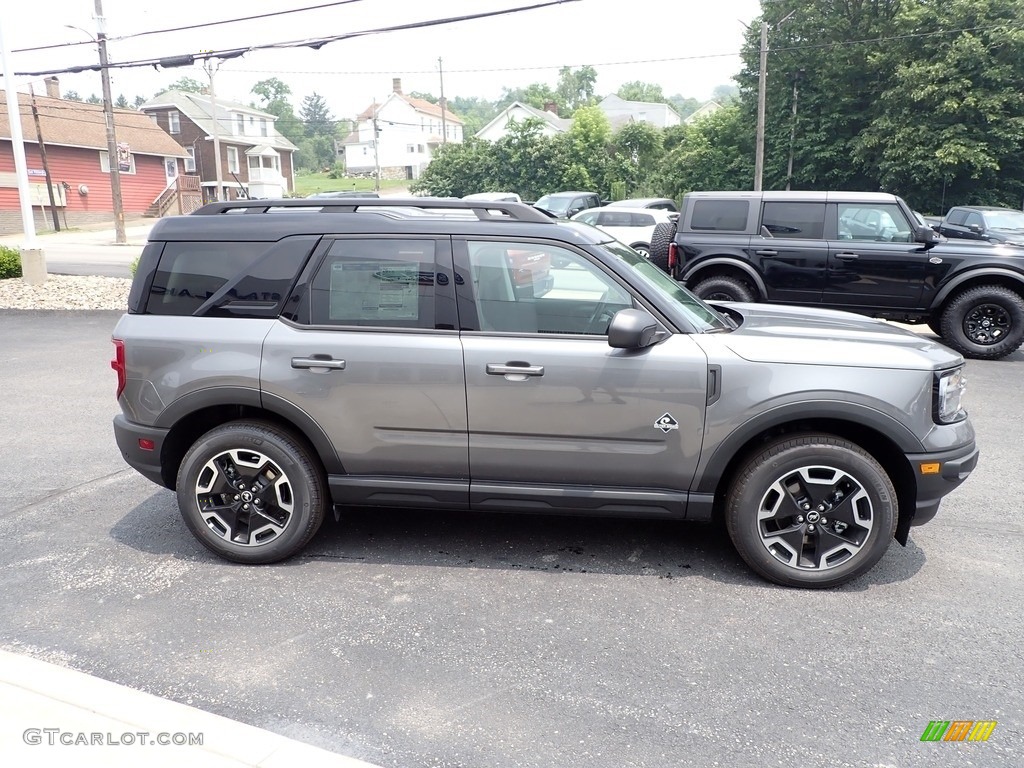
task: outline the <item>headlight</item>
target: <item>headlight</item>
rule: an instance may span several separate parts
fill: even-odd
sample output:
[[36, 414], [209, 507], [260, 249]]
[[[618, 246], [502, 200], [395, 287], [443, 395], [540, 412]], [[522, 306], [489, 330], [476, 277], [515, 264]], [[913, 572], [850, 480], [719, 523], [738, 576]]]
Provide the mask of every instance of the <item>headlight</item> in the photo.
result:
[[962, 407], [962, 401], [966, 386], [966, 379], [963, 367], [939, 374], [937, 380], [935, 388], [935, 420], [939, 423], [952, 423], [967, 417]]

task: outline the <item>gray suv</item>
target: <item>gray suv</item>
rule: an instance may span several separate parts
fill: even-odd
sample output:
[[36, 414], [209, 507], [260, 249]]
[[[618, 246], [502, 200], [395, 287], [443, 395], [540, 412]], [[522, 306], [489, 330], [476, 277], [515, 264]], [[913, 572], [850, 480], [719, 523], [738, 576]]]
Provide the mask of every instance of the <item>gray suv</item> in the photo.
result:
[[160, 220], [152, 230], [113, 340], [121, 412], [113, 425], [125, 461], [151, 480], [176, 492], [183, 519], [202, 544], [225, 559], [264, 564], [292, 556], [308, 543], [331, 508], [373, 507], [638, 516], [704, 521], [722, 517], [741, 556], [757, 573], [780, 584], [815, 588], [842, 584], [873, 567], [894, 538], [905, 544], [911, 527], [934, 518], [942, 497], [965, 480], [977, 462], [974, 431], [962, 406], [964, 358], [939, 344], [878, 321], [829, 310], [703, 303], [648, 261], [593, 227], [550, 218], [524, 204], [484, 201], [308, 200], [214, 202], [191, 215]]

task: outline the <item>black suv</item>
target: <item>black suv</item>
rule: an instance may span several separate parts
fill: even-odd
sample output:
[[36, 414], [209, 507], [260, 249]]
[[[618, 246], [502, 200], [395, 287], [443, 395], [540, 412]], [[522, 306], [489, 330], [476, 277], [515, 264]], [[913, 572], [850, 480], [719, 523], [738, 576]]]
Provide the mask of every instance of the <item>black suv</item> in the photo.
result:
[[920, 222], [902, 199], [889, 193], [760, 191], [690, 192], [684, 196], [679, 222], [659, 225], [652, 236], [650, 259], [706, 300], [824, 306], [907, 323], [926, 323], [949, 346], [970, 358], [997, 359], [1016, 351], [1024, 341], [1024, 249], [981, 242], [948, 241]]
[[950, 209], [945, 217], [935, 228], [941, 234], [949, 238], [984, 241], [990, 244], [1003, 244], [1024, 246], [1024, 211], [1005, 208], [978, 206], [958, 206]]

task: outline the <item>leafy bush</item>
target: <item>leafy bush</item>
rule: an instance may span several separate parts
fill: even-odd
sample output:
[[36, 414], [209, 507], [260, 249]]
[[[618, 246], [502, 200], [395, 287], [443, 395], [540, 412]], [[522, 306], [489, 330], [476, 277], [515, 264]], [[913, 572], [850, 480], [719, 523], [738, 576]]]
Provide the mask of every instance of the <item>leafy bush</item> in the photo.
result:
[[140, 257], [136, 257], [130, 264], [130, 271], [133, 278], [135, 277], [140, 261]]
[[16, 249], [5, 246], [0, 246], [0, 279], [22, 277], [22, 270], [20, 252]]

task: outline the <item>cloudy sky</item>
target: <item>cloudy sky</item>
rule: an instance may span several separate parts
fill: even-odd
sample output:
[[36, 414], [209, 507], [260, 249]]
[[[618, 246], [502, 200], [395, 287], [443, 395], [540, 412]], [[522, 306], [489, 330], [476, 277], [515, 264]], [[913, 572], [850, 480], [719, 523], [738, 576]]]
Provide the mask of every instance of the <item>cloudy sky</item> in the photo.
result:
[[[445, 95], [497, 99], [504, 88], [543, 82], [556, 85], [559, 67], [591, 65], [598, 71], [597, 94], [613, 93], [624, 81], [639, 80], [660, 84], [665, 92], [706, 100], [717, 85], [728, 84], [741, 67], [738, 55], [744, 29], [760, 12], [759, 0], [568, 0], [559, 5], [488, 19], [465, 21], [437, 27], [385, 33], [331, 43], [319, 49], [260, 50], [222, 63], [217, 79], [217, 93], [227, 99], [249, 102], [254, 82], [276, 76], [292, 87], [294, 106], [315, 91], [324, 97], [336, 117], [352, 116], [390, 91], [393, 77], [401, 77], [404, 91], [440, 92], [439, 56], [443, 61]], [[547, 0], [356, 0], [326, 8], [181, 31], [115, 39], [139, 33], [325, 4], [331, 0], [248, 0], [244, 4], [191, 0], [161, 3], [133, 0], [103, 0], [111, 61], [120, 62], [323, 37], [389, 26], [537, 4]], [[85, 33], [65, 26], [72, 25], [94, 33], [94, 0], [40, 0], [16, 3], [0, 0], [0, 25], [16, 72], [64, 68], [98, 61], [92, 44], [30, 52], [18, 49], [87, 40]], [[112, 71], [113, 94], [151, 96], [182, 75], [205, 81], [206, 73], [196, 66], [158, 71], [151, 67]], [[61, 76], [61, 91], [74, 89], [84, 96], [101, 91], [98, 72]]]

